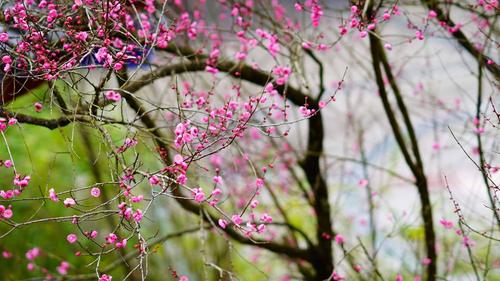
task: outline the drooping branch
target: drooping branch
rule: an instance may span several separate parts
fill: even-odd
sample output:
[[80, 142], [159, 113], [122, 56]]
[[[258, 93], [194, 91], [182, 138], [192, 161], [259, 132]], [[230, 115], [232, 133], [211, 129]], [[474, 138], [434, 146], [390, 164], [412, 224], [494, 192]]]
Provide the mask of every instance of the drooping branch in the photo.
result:
[[[301, 249], [278, 243], [251, 239], [245, 237], [235, 230], [228, 226], [224, 231], [227, 234], [233, 239], [241, 243], [255, 246], [266, 249], [272, 252], [285, 255], [291, 258], [296, 258], [309, 261], [311, 256], [308, 250]], [[141, 121], [151, 132], [158, 147], [166, 151], [168, 150], [168, 146], [165, 141], [167, 139], [157, 127], [154, 121], [146, 112], [140, 101], [131, 94], [124, 92], [123, 95], [127, 103], [136, 113], [139, 117]], [[201, 212], [200, 206], [189, 200], [182, 199], [184, 197], [180, 189], [173, 187], [173, 193], [176, 197], [176, 200], [182, 208], [196, 215], [201, 215], [206, 222], [217, 221], [217, 218], [213, 215], [206, 212]], [[172, 164], [171, 159], [165, 158], [165, 164], [168, 165]]]
[[[473, 58], [477, 60], [479, 64], [485, 67], [494, 75], [497, 81], [500, 80], [500, 68], [498, 64], [487, 56], [479, 51], [460, 29], [453, 32], [452, 35], [457, 41], [460, 45], [470, 53]], [[437, 13], [437, 17], [440, 21], [445, 23], [451, 27], [457, 26], [454, 22], [439, 6], [439, 2], [435, 0], [422, 0], [422, 2], [425, 6], [431, 10], [433, 10]], [[494, 63], [487, 63], [491, 60]]]

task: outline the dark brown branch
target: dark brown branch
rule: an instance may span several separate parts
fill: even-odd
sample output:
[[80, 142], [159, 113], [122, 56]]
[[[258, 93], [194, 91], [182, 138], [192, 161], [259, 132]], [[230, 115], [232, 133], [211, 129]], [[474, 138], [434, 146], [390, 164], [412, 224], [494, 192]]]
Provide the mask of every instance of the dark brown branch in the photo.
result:
[[[479, 168], [481, 172], [482, 178], [485, 185], [487, 194], [491, 205], [492, 211], [496, 220], [497, 227], [500, 227], [500, 217], [496, 203], [490, 187], [490, 182], [488, 178], [488, 172], [486, 166], [486, 161], [484, 157], [484, 153], [481, 134], [478, 131], [476, 134], [478, 147], [479, 161]], [[476, 105], [476, 118], [477, 122], [476, 129], [480, 129], [481, 124], [480, 119], [482, 99], [482, 85], [483, 71], [480, 63], [478, 66], [478, 89]]]
[[[426, 250], [427, 256], [431, 261], [427, 268], [427, 280], [432, 281], [436, 281], [437, 267], [437, 253], [435, 247], [436, 241], [433, 220], [432, 209], [426, 176], [420, 159], [417, 141], [412, 124], [405, 105], [395, 81], [385, 55], [385, 52], [377, 35], [370, 33], [369, 37], [370, 41], [370, 48], [376, 81], [381, 99], [395, 138], [407, 164], [412, 172], [416, 180], [415, 184], [417, 188], [422, 206], [421, 209], [424, 226]], [[413, 153], [416, 158], [416, 163], [411, 159], [409, 149], [404, 141], [403, 134], [396, 119], [396, 116], [390, 105], [382, 74], [381, 65], [383, 66], [390, 81], [391, 86], [396, 97], [398, 108], [403, 115], [403, 120], [406, 130], [410, 137]]]
[[53, 119], [48, 119], [35, 117], [28, 115], [20, 113], [11, 112], [7, 111], [0, 107], [0, 117], [7, 118], [17, 118], [18, 122], [28, 124], [40, 126], [53, 130], [57, 128], [66, 126], [74, 121], [89, 121], [84, 116], [64, 117]]

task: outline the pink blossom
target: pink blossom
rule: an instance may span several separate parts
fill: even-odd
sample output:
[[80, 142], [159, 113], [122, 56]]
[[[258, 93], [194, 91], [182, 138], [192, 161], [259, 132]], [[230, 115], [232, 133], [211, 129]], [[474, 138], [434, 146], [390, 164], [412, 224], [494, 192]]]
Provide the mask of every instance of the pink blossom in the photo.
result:
[[64, 206], [66, 207], [70, 207], [76, 204], [76, 201], [72, 198], [66, 198], [63, 202]]
[[422, 32], [418, 30], [415, 32], [415, 37], [419, 40], [424, 40], [424, 36]]
[[335, 281], [340, 281], [345, 280], [345, 277], [341, 275], [336, 272], [333, 272], [333, 276], [332, 277], [334, 278], [331, 278]]
[[4, 43], [8, 41], [9, 40], [9, 36], [8, 33], [3, 32], [1, 33], [0, 34], [0, 42], [4, 42]]
[[337, 244], [339, 244], [339, 245], [344, 243], [345, 242], [344, 238], [341, 234], [337, 234], [334, 239]]
[[259, 188], [264, 186], [264, 179], [260, 178], [257, 178], [256, 181], [256, 187]]
[[453, 222], [449, 221], [445, 219], [441, 219], [440, 222], [441, 226], [442, 224], [445, 229], [449, 229], [453, 228]]
[[62, 261], [60, 265], [57, 268], [58, 273], [62, 275], [66, 275], [70, 266], [68, 262], [64, 261]]
[[352, 28], [356, 28], [359, 24], [359, 22], [356, 18], [352, 18], [354, 19], [351, 19], [349, 26]]
[[432, 260], [432, 259], [425, 257], [427, 258], [422, 259], [422, 263], [423, 265], [427, 265], [431, 264]]
[[36, 112], [40, 112], [43, 108], [43, 106], [40, 102], [36, 102], [34, 105], [35, 110]]
[[101, 276], [98, 281], [110, 281], [112, 280], [112, 276], [110, 275], [105, 274], [101, 275]]
[[174, 163], [177, 165], [182, 165], [184, 163], [184, 159], [183, 159], [182, 155], [178, 154], [176, 154], [173, 159]]
[[236, 225], [238, 226], [243, 222], [242, 218], [238, 215], [233, 215], [231, 218], [232, 222]]
[[41, 252], [38, 246], [27, 251], [25, 255], [27, 259], [31, 261], [38, 257], [39, 256]]
[[137, 203], [143, 200], [144, 196], [143, 195], [139, 195], [137, 196], [133, 196], [131, 199], [131, 200], [133, 203]]
[[203, 202], [205, 199], [205, 194], [202, 189], [203, 188], [195, 188], [193, 191], [194, 196], [194, 200], [199, 203]]
[[108, 91], [105, 95], [106, 99], [112, 101], [117, 102], [121, 100], [121, 95], [118, 93], [114, 91]]
[[368, 184], [368, 180], [363, 178], [364, 179], [360, 179], [358, 183], [359, 186], [362, 187], [366, 187]]
[[212, 196], [216, 196], [222, 193], [222, 190], [219, 188], [217, 188], [212, 191]]
[[97, 187], [93, 187], [90, 192], [93, 197], [97, 197], [96, 198], [100, 196], [101, 192], [99, 188]]
[[12, 59], [9, 55], [4, 55], [2, 58], [2, 62], [5, 64], [11, 64], [13, 60]]
[[476, 242], [467, 236], [463, 236], [462, 240], [462, 244], [466, 247], [474, 247], [476, 243], [474, 243]]
[[266, 213], [265, 213], [261, 216], [260, 220], [266, 223], [272, 223], [273, 219], [271, 216]]
[[440, 150], [441, 146], [442, 145], [438, 142], [434, 142], [432, 146], [433, 150], [438, 151], [436, 150]]
[[340, 25], [339, 30], [340, 35], [344, 35], [347, 34], [348, 31], [346, 27], [345, 26], [341, 26]]
[[323, 16], [323, 12], [321, 7], [318, 3], [318, 0], [314, 0], [311, 2], [313, 2], [311, 14], [312, 25], [315, 27], [317, 27], [319, 26], [319, 22], [322, 16]]
[[113, 69], [116, 71], [121, 71], [119, 70], [123, 69], [123, 64], [119, 62], [118, 62], [114, 64]]
[[250, 207], [253, 209], [254, 209], [258, 206], [259, 202], [259, 201], [255, 199], [250, 203]]
[[117, 234], [111, 233], [105, 238], [105, 239], [108, 244], [111, 244], [115, 243], [118, 238], [116, 235]]
[[75, 37], [77, 39], [81, 41], [86, 41], [88, 37], [88, 33], [84, 31], [80, 31], [82, 32], [78, 32]]
[[0, 205], [0, 219], [2, 218], [6, 219], [10, 219], [13, 215], [13, 213], [10, 207], [6, 208], [2, 205]]
[[160, 183], [160, 179], [155, 175], [151, 176], [149, 179], [149, 183], [153, 185], [158, 185]]
[[227, 221], [223, 219], [219, 219], [218, 222], [219, 226], [223, 229], [225, 229], [228, 223]]
[[216, 74], [220, 71], [215, 67], [214, 67], [207, 65], [205, 69], [208, 72], [214, 74]]
[[217, 184], [222, 184], [223, 182], [222, 177], [220, 176], [214, 176], [213, 178], [213, 182]]
[[122, 241], [116, 243], [115, 246], [117, 248], [125, 248], [127, 244], [127, 239], [122, 239]]
[[187, 178], [185, 174], [180, 174], [176, 179], [176, 181], [180, 184], [186, 184], [187, 180]]
[[78, 238], [77, 239], [77, 235], [73, 234], [68, 234], [66, 238], [69, 243], [72, 244], [76, 242]]
[[139, 209], [138, 209], [134, 212], [133, 217], [136, 222], [140, 222], [142, 220], [143, 214], [141, 210]]
[[49, 188], [49, 197], [52, 201], [57, 202], [59, 201], [59, 199], [54, 189], [55, 188], [51, 188], [50, 190]]
[[2, 257], [5, 259], [9, 259], [13, 256], [11, 252], [5, 250], [5, 251], [2, 252]]
[[21, 177], [20, 175], [16, 175], [13, 181], [13, 184], [21, 188], [26, 188], [24, 187], [28, 186], [30, 179], [31, 179], [30, 176], [26, 176], [22, 178]]

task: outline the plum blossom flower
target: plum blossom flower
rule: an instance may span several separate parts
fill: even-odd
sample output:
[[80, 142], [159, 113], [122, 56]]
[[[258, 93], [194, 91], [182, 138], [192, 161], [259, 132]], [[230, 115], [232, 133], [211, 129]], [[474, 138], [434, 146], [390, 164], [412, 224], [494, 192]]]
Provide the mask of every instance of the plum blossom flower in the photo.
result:
[[3, 251], [2, 253], [2, 257], [5, 259], [9, 259], [13, 256], [11, 252], [7, 251]]
[[0, 42], [3, 42], [4, 43], [8, 41], [9, 39], [9, 37], [8, 33], [3, 32], [1, 33], [0, 34]]
[[116, 243], [115, 246], [117, 248], [122, 248], [126, 247], [127, 243], [127, 239], [123, 239], [122, 241]]
[[345, 242], [344, 238], [341, 234], [337, 234], [334, 239], [337, 244], [339, 244], [339, 245], [344, 243]]
[[134, 212], [133, 217], [136, 222], [140, 222], [142, 220], [143, 214], [141, 210], [139, 209], [138, 209]]
[[222, 184], [223, 182], [222, 177], [220, 176], [214, 176], [213, 178], [213, 182], [217, 184]]
[[89, 36], [87, 32], [83, 31], [79, 32], [78, 32], [75, 37], [77, 39], [84, 42], [87, 40], [88, 36]]
[[36, 112], [40, 112], [43, 108], [43, 106], [40, 102], [36, 102], [34, 105], [35, 110]]
[[114, 91], [108, 91], [105, 95], [106, 99], [114, 102], [117, 102], [121, 100], [121, 96], [118, 92]]
[[223, 219], [219, 219], [218, 222], [219, 226], [223, 229], [225, 229], [227, 227], [228, 223], [227, 221]]
[[421, 262], [422, 262], [423, 265], [427, 265], [431, 264], [432, 260], [432, 259], [425, 257], [427, 258], [423, 258]]
[[6, 208], [5, 206], [1, 205], [0, 206], [0, 220], [1, 218], [10, 219], [12, 217], [13, 213], [10, 207]]
[[199, 203], [203, 202], [205, 199], [205, 194], [202, 188], [195, 188], [193, 191], [195, 201]]
[[68, 262], [64, 261], [62, 261], [60, 265], [57, 268], [58, 273], [62, 275], [66, 275], [70, 266]]
[[453, 228], [453, 222], [449, 221], [445, 219], [441, 219], [440, 222], [440, 223], [445, 229], [449, 229]]
[[98, 281], [112, 281], [112, 276], [110, 275], [105, 274], [101, 275], [101, 276]]
[[40, 254], [41, 253], [40, 248], [36, 247], [27, 251], [25, 255], [27, 259], [31, 261], [38, 257]]
[[231, 218], [231, 219], [234, 224], [239, 226], [243, 221], [241, 217], [238, 215], [233, 215]]
[[151, 176], [149, 179], [149, 183], [153, 185], [158, 185], [160, 183], [160, 179], [155, 175]]
[[360, 179], [358, 183], [359, 186], [362, 187], [366, 187], [368, 184], [368, 180], [363, 178], [364, 179]]
[[63, 202], [64, 206], [66, 207], [70, 207], [76, 204], [76, 201], [72, 198], [66, 198]]
[[97, 187], [93, 187], [90, 192], [93, 197], [97, 197], [96, 198], [100, 196], [101, 192], [99, 188]]
[[72, 233], [72, 234], [67, 235], [67, 237], [66, 238], [69, 243], [72, 244], [76, 242], [78, 238], [77, 239], [77, 235]]
[[55, 188], [51, 188], [50, 190], [49, 188], [49, 197], [52, 201], [57, 202], [59, 201], [59, 199], [54, 189]]
[[272, 223], [273, 219], [271, 216], [266, 213], [265, 213], [261, 216], [260, 220], [266, 223]]
[[105, 238], [105, 239], [108, 244], [111, 244], [115, 243], [118, 238], [116, 235], [117, 234], [111, 233]]
[[11, 64], [13, 60], [12, 59], [9, 55], [4, 55], [2, 58], [2, 62], [5, 64]]

